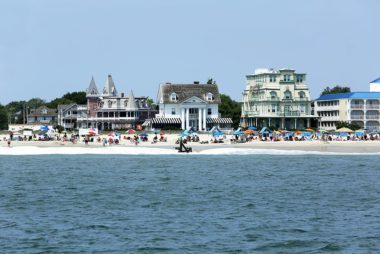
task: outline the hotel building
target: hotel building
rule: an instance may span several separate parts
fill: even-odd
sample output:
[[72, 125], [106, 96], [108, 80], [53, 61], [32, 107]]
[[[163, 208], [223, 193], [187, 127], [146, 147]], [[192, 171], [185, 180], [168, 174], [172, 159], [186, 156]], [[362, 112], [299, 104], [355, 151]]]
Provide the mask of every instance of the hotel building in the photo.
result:
[[242, 108], [241, 125], [245, 127], [250, 126], [255, 126], [259, 128], [272, 126], [283, 129], [302, 129], [310, 127], [310, 122], [314, 117], [312, 114], [310, 94], [306, 82], [306, 74], [302, 73], [296, 73], [295, 70], [287, 69], [283, 69], [277, 70], [264, 68], [262, 69], [256, 69], [254, 74], [246, 76], [247, 81], [246, 88], [243, 93], [243, 101]]

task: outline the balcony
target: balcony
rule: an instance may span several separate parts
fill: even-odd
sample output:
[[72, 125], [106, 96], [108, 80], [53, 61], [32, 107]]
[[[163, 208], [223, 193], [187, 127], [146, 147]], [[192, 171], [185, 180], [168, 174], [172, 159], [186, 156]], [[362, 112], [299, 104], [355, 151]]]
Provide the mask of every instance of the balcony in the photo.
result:
[[379, 109], [379, 104], [367, 104], [366, 107], [366, 109]]
[[351, 115], [351, 120], [364, 120], [364, 115]]
[[364, 104], [351, 104], [351, 109], [364, 109]]
[[379, 120], [379, 115], [366, 115], [366, 119], [371, 120]]

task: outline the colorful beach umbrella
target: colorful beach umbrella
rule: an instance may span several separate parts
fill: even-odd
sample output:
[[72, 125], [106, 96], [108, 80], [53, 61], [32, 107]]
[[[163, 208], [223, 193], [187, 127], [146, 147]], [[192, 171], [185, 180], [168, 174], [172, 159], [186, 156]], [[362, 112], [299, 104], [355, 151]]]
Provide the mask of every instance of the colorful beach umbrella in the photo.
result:
[[257, 130], [257, 127], [253, 126], [249, 126], [248, 129], [249, 130]]
[[115, 132], [111, 132], [106, 135], [108, 136], [112, 136], [113, 137], [117, 136], [117, 133]]
[[135, 133], [135, 130], [133, 129], [129, 129], [125, 132], [130, 134], [132, 133]]
[[146, 137], [150, 136], [146, 133], [143, 133], [138, 135], [141, 137]]
[[244, 130], [244, 134], [251, 135], [249, 134], [253, 134], [254, 131], [249, 129], [245, 131]]

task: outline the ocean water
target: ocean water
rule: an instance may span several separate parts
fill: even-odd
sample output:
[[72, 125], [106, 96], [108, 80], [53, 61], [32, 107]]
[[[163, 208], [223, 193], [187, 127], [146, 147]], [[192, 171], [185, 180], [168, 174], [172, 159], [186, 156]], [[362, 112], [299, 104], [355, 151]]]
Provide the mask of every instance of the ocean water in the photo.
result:
[[378, 155], [360, 155], [287, 154], [277, 155], [273, 152], [257, 154], [218, 154], [217, 149], [197, 155], [158, 154], [154, 155], [138, 154], [91, 154], [69, 155], [65, 154], [17, 155], [0, 155], [0, 253], [75, 253], [79, 252], [102, 253], [380, 253], [380, 168]]

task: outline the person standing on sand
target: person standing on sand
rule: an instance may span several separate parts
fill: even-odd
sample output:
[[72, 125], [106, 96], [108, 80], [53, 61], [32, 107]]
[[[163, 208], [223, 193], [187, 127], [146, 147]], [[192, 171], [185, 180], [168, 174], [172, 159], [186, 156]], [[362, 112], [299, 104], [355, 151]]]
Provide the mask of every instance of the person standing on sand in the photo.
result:
[[8, 147], [11, 147], [11, 139], [8, 139], [7, 143]]

